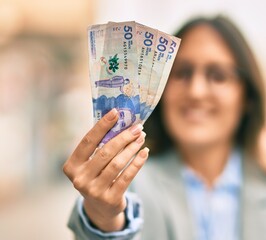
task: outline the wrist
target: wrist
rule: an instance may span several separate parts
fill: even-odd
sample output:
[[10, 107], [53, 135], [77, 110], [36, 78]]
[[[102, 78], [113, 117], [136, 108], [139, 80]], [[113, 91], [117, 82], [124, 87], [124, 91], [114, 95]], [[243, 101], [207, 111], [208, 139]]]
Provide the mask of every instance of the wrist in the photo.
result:
[[90, 224], [95, 228], [96, 228], [104, 232], [111, 232], [120, 231], [124, 229], [126, 225], [127, 221], [126, 220], [125, 211], [121, 212], [113, 217], [103, 215], [97, 212], [89, 206], [89, 205], [85, 200], [83, 204], [83, 208], [84, 210], [86, 215], [88, 216]]
[[120, 231], [124, 229], [126, 224], [126, 221], [125, 214], [126, 213], [122, 212], [113, 218], [105, 219], [103, 219], [96, 224], [96, 227], [103, 231], [104, 232], [109, 232]]

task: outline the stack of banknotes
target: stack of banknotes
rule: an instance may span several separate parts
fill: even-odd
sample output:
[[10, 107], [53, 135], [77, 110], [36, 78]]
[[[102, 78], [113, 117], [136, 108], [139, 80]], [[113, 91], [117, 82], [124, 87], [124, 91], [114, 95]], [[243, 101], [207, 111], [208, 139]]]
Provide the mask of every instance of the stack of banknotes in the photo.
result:
[[109, 22], [106, 24], [93, 25], [88, 28], [89, 69], [89, 74], [91, 86], [93, 102], [93, 115], [95, 123], [114, 107], [119, 111], [119, 118], [117, 123], [107, 134], [100, 144], [104, 144], [119, 133], [129, 127], [138, 123], [144, 123], [150, 115], [158, 103], [165, 87], [174, 60], [180, 44], [180, 39], [157, 30], [132, 21], [127, 22]]

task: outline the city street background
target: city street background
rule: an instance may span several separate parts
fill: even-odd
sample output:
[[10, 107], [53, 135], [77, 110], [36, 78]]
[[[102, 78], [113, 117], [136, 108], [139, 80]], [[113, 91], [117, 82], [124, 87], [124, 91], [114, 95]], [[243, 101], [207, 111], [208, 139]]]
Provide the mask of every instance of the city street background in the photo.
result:
[[190, 0], [184, 1], [164, 0], [166, 1], [142, 0], [129, 1], [117, 0], [110, 1], [104, 0], [58, 0], [54, 1], [34, 0], [0, 0], [0, 184], [0, 240], [70, 240], [74, 238], [66, 225], [71, 209], [78, 194], [62, 172], [62, 166], [81, 138], [92, 126], [90, 85], [88, 75], [87, 36], [87, 26], [98, 23], [105, 23], [109, 21], [122, 21], [133, 20], [171, 34], [187, 20], [194, 16], [203, 15], [211, 16], [220, 13], [230, 17], [239, 27], [248, 40], [255, 53], [264, 76], [266, 76], [266, 70], [265, 66], [266, 54], [265, 4], [263, 0], [243, 1], [234, 0], [200, 1]]

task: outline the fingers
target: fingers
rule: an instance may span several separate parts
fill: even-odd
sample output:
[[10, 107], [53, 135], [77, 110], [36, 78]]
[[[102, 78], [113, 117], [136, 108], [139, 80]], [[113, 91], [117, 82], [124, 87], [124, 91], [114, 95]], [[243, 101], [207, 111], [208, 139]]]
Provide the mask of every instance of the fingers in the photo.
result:
[[[140, 136], [143, 128], [142, 124], [137, 124], [124, 131], [112, 139], [101, 148], [96, 151], [90, 161], [87, 160], [92, 154], [95, 150], [102, 137], [97, 137], [97, 134], [95, 132], [99, 131], [98, 127], [103, 125], [98, 125], [93, 128], [84, 138], [78, 146], [72, 155], [67, 161], [64, 166], [63, 169], [65, 173], [73, 183], [73, 179], [78, 175], [85, 179], [89, 182], [98, 176], [111, 160], [123, 149], [129, 144]], [[97, 138], [95, 142], [89, 141], [89, 139], [94, 140], [91, 136], [95, 136]], [[105, 129], [104, 134], [107, 133]], [[136, 150], [132, 156], [137, 152]], [[107, 127], [107, 131], [109, 130]], [[86, 139], [86, 141], [83, 140]]]
[[73, 168], [80, 165], [86, 161], [87, 161], [89, 157], [93, 154], [94, 151], [101, 140], [105, 135], [114, 125], [117, 122], [118, 118], [118, 113], [116, 109], [112, 109], [111, 111], [106, 114], [103, 118], [99, 120], [96, 124], [83, 138], [74, 151], [70, 157], [66, 162], [64, 165], [63, 170], [68, 177], [73, 172]]
[[134, 141], [132, 142], [122, 151], [115, 157], [110, 162], [102, 171], [98, 177], [97, 181], [94, 181], [98, 183], [96, 187], [102, 191], [104, 191], [111, 187], [114, 181], [121, 172], [126, 166], [133, 157], [139, 150], [143, 144], [144, 143], [146, 134], [143, 131], [140, 136]]
[[146, 146], [143, 150], [141, 150], [128, 166], [115, 181], [109, 190], [110, 192], [113, 196], [120, 196], [125, 192], [129, 185], [132, 181], [136, 175], [142, 167], [146, 161], [148, 157], [149, 150]]
[[[94, 172], [91, 172], [91, 177], [94, 178], [100, 174], [101, 172], [117, 154], [129, 144], [136, 140], [141, 135], [143, 127], [141, 124], [136, 124], [138, 125], [133, 126], [119, 134], [119, 135], [112, 139], [96, 152], [91, 160], [87, 163], [88, 167]], [[128, 152], [129, 156], [131, 153], [132, 155], [131, 158], [139, 149], [132, 154], [132, 153], [133, 150]], [[134, 147], [130, 147], [126, 149], [130, 149], [129, 150]], [[131, 159], [129, 158], [124, 158], [124, 160], [127, 159]]]
[[118, 113], [116, 109], [112, 109], [110, 112], [105, 115], [102, 119], [98, 121], [92, 129], [85, 135], [75, 151], [74, 150], [74, 154], [77, 159], [81, 159], [81, 161], [87, 161], [89, 156], [91, 156], [94, 151], [98, 145], [99, 143], [109, 130], [113, 127], [116, 122], [118, 118]]

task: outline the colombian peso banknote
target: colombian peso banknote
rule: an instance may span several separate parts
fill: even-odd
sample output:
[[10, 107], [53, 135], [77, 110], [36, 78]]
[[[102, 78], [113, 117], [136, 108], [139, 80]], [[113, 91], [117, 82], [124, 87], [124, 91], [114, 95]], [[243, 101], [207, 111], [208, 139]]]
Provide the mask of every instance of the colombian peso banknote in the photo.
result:
[[116, 124], [106, 135], [101, 141], [100, 146], [106, 143], [112, 138], [127, 128], [138, 123], [144, 123], [150, 115], [157, 104], [163, 92], [165, 86], [181, 40], [160, 31], [132, 21], [127, 22], [109, 22], [106, 24], [93, 25], [88, 28], [89, 69], [89, 73], [93, 102], [93, 115], [95, 123], [114, 107], [119, 111], [119, 118]]

